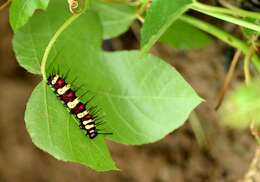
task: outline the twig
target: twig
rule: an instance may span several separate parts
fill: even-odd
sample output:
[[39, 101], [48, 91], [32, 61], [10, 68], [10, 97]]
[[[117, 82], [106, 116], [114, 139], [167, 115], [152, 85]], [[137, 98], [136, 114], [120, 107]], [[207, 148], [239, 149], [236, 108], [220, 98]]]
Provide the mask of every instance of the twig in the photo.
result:
[[254, 157], [250, 165], [250, 167], [245, 176], [243, 180], [239, 181], [242, 182], [256, 182], [260, 181], [260, 147], [258, 146], [255, 153]]
[[252, 135], [253, 135], [257, 142], [260, 147], [260, 138], [258, 129], [255, 124], [255, 121], [253, 120], [250, 125], [250, 130]]
[[238, 8], [227, 1], [225, 0], [219, 0], [219, 3], [224, 7], [231, 9], [236, 9]]
[[11, 3], [11, 0], [7, 0], [5, 3], [0, 6], [0, 11], [4, 9], [6, 7]]
[[189, 119], [191, 126], [192, 129], [199, 145], [201, 147], [206, 147], [210, 144], [209, 143], [205, 134], [205, 132], [201, 124], [201, 121], [200, 121], [198, 116], [196, 112], [194, 110], [190, 115]]
[[239, 60], [240, 54], [241, 56], [241, 51], [239, 50], [237, 50], [233, 57], [230, 68], [225, 79], [223, 87], [218, 98], [218, 103], [216, 107], [215, 106], [215, 110], [218, 110], [221, 105], [229, 86], [232, 79], [232, 77], [234, 74], [235, 69], [237, 64]]
[[247, 83], [248, 85], [251, 80], [250, 67], [251, 60], [253, 55], [257, 50], [257, 47], [255, 43], [257, 41], [258, 37], [259, 36], [252, 36], [251, 41], [251, 45], [248, 52], [246, 53], [244, 63], [244, 71], [246, 85]]
[[239, 182], [256, 182], [260, 181], [260, 139], [259, 132], [255, 125], [255, 121], [252, 121], [250, 127], [251, 134], [254, 136], [258, 144], [257, 148], [256, 149], [255, 154], [253, 158], [249, 168], [243, 179]]
[[246, 53], [244, 62], [244, 66], [243, 70], [244, 68], [245, 82], [247, 84], [249, 84], [251, 80], [250, 67], [250, 63], [253, 55], [255, 51], [254, 46], [252, 45], [249, 50], [247, 54]]

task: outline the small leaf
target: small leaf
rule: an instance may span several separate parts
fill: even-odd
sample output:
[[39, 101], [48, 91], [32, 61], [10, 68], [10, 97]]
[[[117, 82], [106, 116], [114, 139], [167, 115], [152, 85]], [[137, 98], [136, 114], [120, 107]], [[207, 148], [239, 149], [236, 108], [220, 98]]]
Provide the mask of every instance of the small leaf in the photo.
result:
[[239, 86], [236, 90], [232, 91], [229, 96], [224, 103], [220, 112], [222, 119], [223, 123], [227, 125], [236, 128], [245, 128], [249, 127], [252, 122], [256, 122], [254, 123], [259, 126], [260, 124], [260, 111], [259, 113], [260, 107], [260, 84], [259, 80], [257, 80], [248, 85], [243, 85]]
[[154, 0], [151, 7], [149, 9], [145, 18], [145, 21], [141, 31], [141, 44], [142, 50], [143, 52], [147, 52], [163, 34], [179, 16], [185, 12], [193, 2], [192, 0]]
[[[51, 2], [46, 12], [38, 12], [31, 18], [29, 22], [16, 33], [13, 40], [13, 45], [16, 56], [19, 64], [31, 73], [40, 74], [40, 66], [44, 52], [47, 46], [54, 34], [58, 29], [71, 15], [71, 14], [67, 8], [67, 2], [63, 0], [56, 0]], [[100, 23], [95, 15], [91, 11], [87, 11], [84, 15], [80, 15], [84, 17], [78, 19], [86, 19], [82, 24], [74, 27], [74, 32], [81, 32], [85, 37], [83, 38], [90, 42], [87, 46], [94, 48], [101, 46], [99, 45], [100, 39], [97, 44], [92, 37], [97, 37], [102, 31], [96, 28]], [[70, 39], [74, 39], [76, 33], [70, 33], [64, 40]], [[67, 44], [66, 41], [60, 45], [61, 47]], [[57, 45], [53, 47], [56, 52], [58, 48]], [[57, 7], [59, 7], [59, 11], [57, 11]]]
[[76, 118], [72, 117], [45, 82], [41, 82], [36, 88], [28, 102], [25, 114], [26, 127], [35, 145], [53, 155], [58, 159], [68, 161], [80, 163], [98, 171], [116, 170], [115, 164], [110, 155], [102, 135], [98, 135], [94, 140], [90, 140], [79, 128]]
[[201, 48], [205, 46], [206, 46], [212, 42], [212, 40], [207, 34], [192, 26], [180, 20], [178, 20], [173, 23], [163, 35], [160, 40], [160, 42], [161, 42], [176, 48], [185, 49]]
[[93, 3], [93, 9], [98, 12], [100, 16], [102, 25], [103, 25], [103, 34], [104, 32], [103, 38], [106, 39], [110, 39], [115, 37], [118, 36], [126, 31], [132, 23], [135, 18], [135, 16], [136, 8], [122, 4], [114, 3], [103, 3], [99, 1], [95, 1], [95, 3]]
[[37, 9], [41, 9], [45, 10], [47, 8], [49, 1], [50, 0], [12, 0], [12, 2], [10, 10], [10, 23], [14, 32], [15, 32], [26, 23], [33, 14]]

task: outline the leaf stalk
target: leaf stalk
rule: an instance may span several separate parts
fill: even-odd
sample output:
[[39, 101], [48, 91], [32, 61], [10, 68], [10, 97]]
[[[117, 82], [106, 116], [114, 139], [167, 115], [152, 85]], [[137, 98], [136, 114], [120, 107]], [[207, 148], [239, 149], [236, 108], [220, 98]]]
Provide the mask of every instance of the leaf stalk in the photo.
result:
[[66, 28], [72, 24], [82, 13], [78, 14], [74, 14], [64, 22], [54, 34], [50, 41], [49, 42], [44, 52], [43, 57], [41, 63], [41, 73], [43, 77], [43, 80], [47, 80], [46, 73], [46, 66], [49, 54], [55, 43], [58, 38]]
[[[190, 16], [184, 15], [183, 14], [180, 18], [181, 20], [198, 28], [216, 37], [226, 43], [240, 50], [245, 54], [247, 54], [250, 48], [246, 43], [228, 33], [215, 26], [208, 23], [200, 20], [196, 18]], [[259, 56], [255, 53], [252, 55], [252, 59], [255, 66], [258, 72], [260, 72], [260, 60]]]
[[[249, 12], [242, 10], [231, 10], [224, 8], [215, 7], [206, 5], [196, 2], [192, 4], [191, 9], [192, 9], [199, 12], [216, 18], [222, 20], [250, 29], [255, 31], [260, 32], [260, 26], [256, 24], [252, 23], [242, 19], [237, 18], [240, 17], [250, 17], [256, 19], [260, 19], [260, 14], [258, 13]], [[238, 16], [236, 17], [230, 16], [232, 15]]]

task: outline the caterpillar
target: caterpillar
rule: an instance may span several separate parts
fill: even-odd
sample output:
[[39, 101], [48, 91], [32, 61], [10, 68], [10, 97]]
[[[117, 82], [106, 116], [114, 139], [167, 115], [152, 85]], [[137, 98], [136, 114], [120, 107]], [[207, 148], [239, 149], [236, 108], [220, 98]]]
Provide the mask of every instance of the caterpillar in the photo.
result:
[[69, 84], [66, 83], [65, 79], [64, 79], [60, 76], [57, 74], [53, 75], [50, 75], [48, 78], [47, 83], [54, 91], [58, 97], [70, 111], [80, 122], [80, 128], [84, 130], [86, 130], [86, 134], [90, 139], [94, 139], [98, 134], [95, 121], [96, 117], [92, 115], [92, 111], [86, 109], [86, 104], [83, 104], [80, 100], [78, 96], [77, 98], [75, 91], [73, 91]]

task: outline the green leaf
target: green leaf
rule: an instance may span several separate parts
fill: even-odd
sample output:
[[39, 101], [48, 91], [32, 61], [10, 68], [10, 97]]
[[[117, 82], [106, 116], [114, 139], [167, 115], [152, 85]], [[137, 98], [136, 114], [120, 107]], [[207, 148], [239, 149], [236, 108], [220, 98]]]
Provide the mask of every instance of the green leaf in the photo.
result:
[[132, 23], [135, 18], [135, 16], [136, 8], [134, 7], [128, 6], [124, 4], [112, 3], [103, 3], [99, 1], [95, 1], [95, 3], [93, 3], [93, 9], [99, 13], [103, 27], [103, 37], [104, 39], [108, 39], [116, 37], [128, 30], [128, 29]]
[[93, 81], [91, 88], [97, 88], [96, 90], [92, 90], [95, 94], [98, 100], [99, 106], [103, 109], [108, 130], [113, 133], [109, 138], [120, 143], [131, 144], [141, 144], [153, 142], [163, 138], [167, 134], [180, 127], [186, 120], [193, 109], [202, 101], [188, 84], [175, 69], [160, 59], [149, 55], [141, 56], [141, 53], [137, 51], [109, 53], [104, 53], [104, 60], [100, 66], [102, 74], [98, 74], [93, 78], [94, 72], [96, 72], [94, 66], [91, 73], [85, 77], [91, 77]]
[[116, 168], [105, 143], [103, 135], [98, 135], [94, 140], [90, 140], [79, 128], [76, 118], [72, 117], [69, 113], [57, 98], [51, 89], [47, 85], [45, 82], [41, 82], [36, 88], [28, 102], [26, 109], [25, 116], [26, 126], [33, 141], [38, 147], [50, 153], [58, 159], [68, 161], [80, 163], [98, 171], [116, 170]]
[[220, 112], [222, 119], [223, 123], [231, 127], [238, 128], [245, 128], [249, 127], [252, 122], [256, 122], [254, 123], [259, 126], [260, 124], [260, 111], [259, 113], [260, 107], [260, 81], [258, 80], [248, 85], [242, 85], [230, 93], [230, 94], [224, 103]]
[[142, 50], [143, 52], [147, 52], [171, 25], [178, 17], [186, 11], [192, 3], [192, 0], [154, 0], [146, 15], [144, 24], [141, 31], [141, 44]]
[[[169, 133], [183, 124], [192, 110], [202, 101], [185, 80], [178, 74], [176, 70], [160, 59], [149, 55], [142, 55], [137, 51], [112, 53], [105, 53], [102, 58], [100, 54], [101, 49], [102, 27], [95, 13], [89, 11], [76, 19], [60, 36], [51, 50], [46, 67], [47, 75], [58, 73], [66, 76], [66, 80], [76, 92], [79, 97], [87, 91], [89, 92], [80, 98], [82, 102], [87, 102], [92, 96], [96, 98], [87, 104], [87, 108], [96, 106], [101, 110], [97, 115], [104, 118], [105, 124], [98, 127], [106, 132], [112, 132], [109, 138], [120, 143], [131, 144], [143, 144], [159, 140]], [[79, 128], [77, 121], [65, 108], [43, 81], [35, 90], [28, 104], [26, 111], [26, 125], [34, 143], [60, 160], [78, 162], [100, 171], [114, 169], [114, 164], [106, 148], [102, 134], [93, 140], [88, 139]], [[46, 16], [42, 13], [37, 14], [21, 31], [20, 35], [16, 37], [16, 55], [20, 58], [19, 62], [31, 71], [39, 72], [41, 58], [46, 46], [53, 35], [65, 20], [61, 21], [64, 17], [57, 17], [51, 3]], [[21, 40], [28, 41], [24, 38], [27, 34], [31, 35], [32, 45], [21, 42]], [[34, 48], [26, 52], [26, 49]]]
[[180, 20], [178, 20], [173, 23], [163, 35], [160, 39], [160, 42], [164, 43], [173, 47], [182, 49], [186, 49], [201, 48], [208, 45], [212, 42], [212, 40], [207, 34], [192, 26]]
[[[15, 53], [18, 63], [28, 71], [36, 74], [40, 74], [40, 66], [41, 62], [45, 49], [49, 42], [51, 38], [57, 30], [71, 15], [68, 9], [67, 2], [62, 0], [56, 0], [50, 2], [48, 9], [44, 12], [38, 12], [34, 14], [34, 15], [25, 26], [18, 30], [14, 36], [13, 41], [13, 45]], [[86, 36], [89, 34], [87, 33], [93, 31], [90, 30], [87, 23], [82, 25], [82, 29], [84, 28], [86, 32]], [[59, 6], [58, 11], [56, 10]]]
[[10, 10], [10, 22], [11, 26], [14, 31], [15, 32], [26, 23], [33, 14], [37, 9], [41, 9], [45, 10], [47, 8], [49, 1], [50, 0], [12, 0], [12, 2]]
[[76, 94], [81, 95], [87, 90], [89, 93], [87, 97], [82, 99], [87, 102], [89, 97], [95, 96], [95, 99], [90, 102], [88, 107], [96, 106], [101, 110], [98, 116], [102, 117], [105, 124], [101, 126], [107, 132], [113, 132], [108, 137], [114, 141], [126, 144], [143, 144], [153, 142], [161, 139], [168, 134], [182, 125], [186, 120], [193, 109], [202, 101], [195, 92], [176, 70], [161, 59], [148, 55], [143, 55], [138, 51], [127, 51], [111, 53], [105, 53], [102, 59], [86, 54], [87, 50], [83, 50], [79, 51], [79, 47], [67, 45], [55, 58], [54, 63], [54, 67], [58, 65], [63, 65], [57, 68], [53, 68], [50, 63], [48, 67], [48, 74], [59, 71], [63, 74], [69, 73], [66, 80], [76, 89], [82, 87]]
[[[80, 163], [99, 171], [104, 171], [116, 169], [115, 165], [109, 153], [104, 141], [104, 137], [100, 135], [94, 140], [90, 140], [79, 127], [76, 119], [70, 114], [56, 97], [46, 83], [42, 82], [35, 90], [28, 104], [25, 115], [26, 125], [34, 143], [40, 148], [48, 152], [57, 158], [66, 161], [70, 161]], [[61, 72], [71, 71], [66, 65], [71, 64], [78, 67], [82, 67], [82, 61], [85, 62], [89, 60], [98, 60], [101, 49], [102, 32], [102, 28], [96, 13], [89, 11], [81, 15], [66, 29], [60, 35], [53, 46], [49, 55], [47, 64], [49, 68], [54, 65], [52, 61], [57, 61], [55, 66]], [[65, 10], [65, 1], [53, 1], [46, 12], [37, 13], [26, 26], [21, 29], [17, 34], [14, 41], [14, 46], [16, 49], [16, 53], [20, 63], [22, 65], [30, 71], [39, 72], [41, 61], [45, 48], [55, 32], [66, 20], [70, 15], [68, 14], [58, 17], [54, 7], [60, 7], [62, 14], [62, 9]], [[74, 78], [75, 75], [79, 74], [84, 76], [84, 70], [79, 73], [75, 71], [69, 76]], [[66, 63], [62, 55], [69, 57]], [[79, 55], [80, 59], [76, 59]]]

